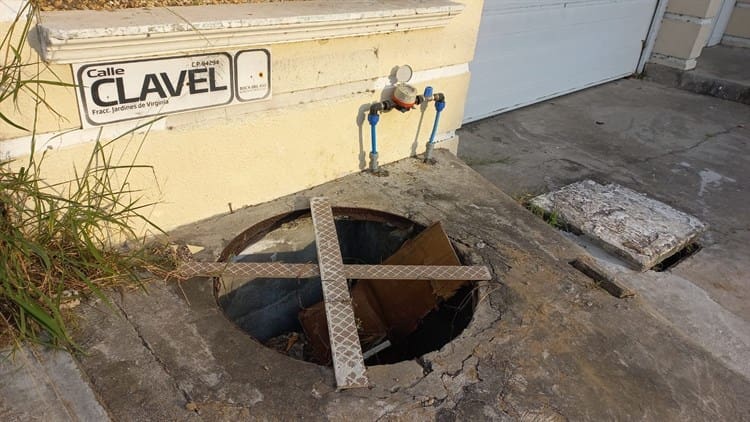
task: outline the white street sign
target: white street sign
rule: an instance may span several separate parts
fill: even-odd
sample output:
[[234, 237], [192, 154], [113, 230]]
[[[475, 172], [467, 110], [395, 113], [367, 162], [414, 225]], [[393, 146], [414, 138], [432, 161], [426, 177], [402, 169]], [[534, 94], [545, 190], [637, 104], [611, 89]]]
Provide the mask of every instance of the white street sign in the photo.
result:
[[270, 55], [267, 50], [247, 50], [232, 54], [228, 53], [217, 53], [153, 59], [79, 65], [74, 69], [81, 115], [85, 126], [95, 126], [128, 120], [231, 104], [268, 98], [270, 94]]

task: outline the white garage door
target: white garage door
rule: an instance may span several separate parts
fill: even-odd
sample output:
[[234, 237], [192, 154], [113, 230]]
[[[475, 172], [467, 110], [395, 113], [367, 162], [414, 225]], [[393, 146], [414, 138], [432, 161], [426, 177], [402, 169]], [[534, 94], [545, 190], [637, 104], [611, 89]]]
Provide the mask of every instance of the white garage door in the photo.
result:
[[485, 0], [475, 59], [470, 65], [472, 77], [465, 114], [465, 121], [472, 121], [631, 74], [635, 71], [656, 6], [656, 0]]

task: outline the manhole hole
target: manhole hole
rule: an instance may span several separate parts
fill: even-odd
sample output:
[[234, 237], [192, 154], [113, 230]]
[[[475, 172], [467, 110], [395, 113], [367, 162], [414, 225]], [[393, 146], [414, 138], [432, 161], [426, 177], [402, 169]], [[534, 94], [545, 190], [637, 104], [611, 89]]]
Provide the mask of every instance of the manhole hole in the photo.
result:
[[[474, 283], [454, 284], [448, 297], [445, 286], [425, 281], [407, 281], [349, 280], [360, 338], [367, 364], [372, 365], [393, 363], [413, 359], [440, 348], [459, 335], [472, 319], [476, 300]], [[266, 346], [293, 358], [325, 365], [331, 364], [322, 302], [323, 298], [320, 278], [294, 279], [279, 279], [224, 277], [215, 281], [215, 295], [226, 316], [248, 334]], [[425, 237], [431, 230], [406, 218], [383, 212], [364, 209], [333, 208], [344, 264], [377, 265], [397, 253], [408, 239], [414, 242]], [[304, 263], [317, 261], [314, 232], [309, 209], [270, 218], [246, 230], [234, 239], [222, 253], [219, 261]], [[393, 306], [403, 302], [408, 299], [409, 306]]]
[[687, 245], [651, 268], [652, 271], [660, 272], [664, 272], [672, 269], [687, 259], [701, 250], [702, 246], [696, 242], [692, 242]]

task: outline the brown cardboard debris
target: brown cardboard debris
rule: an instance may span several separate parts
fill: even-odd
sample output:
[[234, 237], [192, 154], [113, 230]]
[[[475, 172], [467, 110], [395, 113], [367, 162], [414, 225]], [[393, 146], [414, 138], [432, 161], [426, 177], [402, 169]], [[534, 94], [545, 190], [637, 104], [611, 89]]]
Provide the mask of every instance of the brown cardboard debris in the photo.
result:
[[[405, 337], [416, 329], [421, 319], [437, 306], [440, 300], [452, 297], [466, 281], [425, 281], [403, 280], [360, 280], [359, 283], [369, 285], [383, 312], [382, 316], [388, 327], [389, 338], [397, 340]], [[398, 251], [382, 263], [388, 265], [461, 265], [440, 222], [435, 222], [414, 238], [406, 241]]]
[[[443, 300], [450, 299], [467, 281], [385, 280], [359, 280], [351, 291], [353, 306], [363, 350], [367, 350], [381, 342], [386, 337], [393, 341], [401, 340], [416, 330], [421, 320]], [[448, 237], [445, 233], [440, 223], [435, 222], [413, 239], [408, 240], [397, 252], [382, 263], [386, 265], [461, 265]], [[321, 364], [327, 364], [331, 362], [330, 348], [324, 306], [322, 302], [300, 312], [299, 318], [309, 342], [312, 359]]]
[[[358, 332], [363, 350], [367, 350], [379, 343], [386, 338], [387, 330], [385, 324], [380, 316], [382, 312], [369, 287], [358, 283], [351, 291], [353, 306]], [[314, 362], [325, 365], [330, 364], [332, 359], [331, 355], [329, 338], [324, 305], [322, 301], [310, 307], [299, 312], [300, 321], [307, 338], [310, 349], [311, 358]]]

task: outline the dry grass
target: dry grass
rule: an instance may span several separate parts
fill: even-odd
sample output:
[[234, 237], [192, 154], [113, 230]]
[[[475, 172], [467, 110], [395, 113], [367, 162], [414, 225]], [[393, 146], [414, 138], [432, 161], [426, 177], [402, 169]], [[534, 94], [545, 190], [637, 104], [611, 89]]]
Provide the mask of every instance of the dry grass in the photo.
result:
[[[26, 340], [75, 349], [76, 345], [70, 333], [70, 306], [84, 297], [97, 296], [107, 302], [104, 290], [113, 287], [139, 287], [149, 274], [163, 275], [174, 267], [174, 261], [164, 248], [155, 249], [140, 242], [134, 227], [144, 226], [154, 232], [161, 231], [148, 220], [146, 213], [152, 204], [143, 201], [144, 194], [129, 184], [130, 175], [140, 172], [154, 173], [152, 167], [126, 158], [127, 154], [115, 144], [122, 144], [127, 150], [137, 131], [149, 127], [150, 123], [133, 129], [110, 141], [97, 141], [85, 166], [75, 168], [74, 178], [63, 182], [49, 182], [44, 179], [44, 155], [36, 154], [36, 124], [40, 109], [53, 107], [46, 102], [44, 88], [48, 86], [71, 86], [58, 79], [44, 80], [40, 78], [44, 64], [27, 62], [23, 53], [36, 9], [26, 3], [0, 40], [0, 55], [5, 59], [0, 71], [0, 103], [19, 107], [18, 96], [31, 96], [35, 105], [22, 111], [33, 118], [33, 126], [25, 127], [0, 112], [0, 122], [28, 132], [31, 136], [28, 158], [18, 162], [0, 160], [0, 347], [8, 343], [18, 344]], [[124, 239], [132, 240], [126, 248], [119, 242]], [[144, 139], [134, 145], [140, 152]]]
[[[154, 204], [141, 201], [141, 192], [131, 189], [128, 179], [132, 172], [144, 171], [153, 172], [153, 168], [132, 162], [123, 165], [113, 164], [119, 159], [111, 154], [116, 139], [107, 143], [96, 142], [88, 162], [73, 179], [62, 183], [49, 184], [41, 176], [44, 158], [36, 158], [32, 154], [25, 166], [17, 170], [8, 162], [0, 162], [0, 347], [7, 342], [31, 341], [71, 348], [76, 347], [69, 330], [71, 305], [86, 297], [96, 296], [108, 303], [104, 290], [114, 287], [142, 287], [143, 281], [154, 275], [163, 276], [176, 266], [166, 248], [156, 248], [139, 241], [133, 227], [144, 223], [152, 229], [159, 230], [141, 212]], [[129, 246], [121, 245], [120, 239], [130, 240]]]

